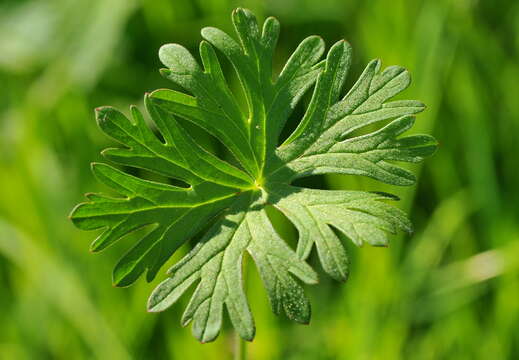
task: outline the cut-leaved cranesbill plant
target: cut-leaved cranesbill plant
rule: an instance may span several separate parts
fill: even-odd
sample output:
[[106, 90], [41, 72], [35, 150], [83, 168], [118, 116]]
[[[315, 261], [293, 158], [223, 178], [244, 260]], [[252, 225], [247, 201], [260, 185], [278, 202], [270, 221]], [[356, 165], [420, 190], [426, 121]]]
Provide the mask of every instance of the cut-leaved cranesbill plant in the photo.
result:
[[[405, 213], [385, 201], [398, 199], [386, 193], [310, 189], [293, 185], [294, 180], [311, 175], [334, 173], [366, 176], [392, 185], [412, 185], [415, 181], [413, 174], [396, 165], [395, 161], [418, 162], [435, 151], [437, 142], [429, 135], [400, 136], [416, 121], [413, 115], [423, 110], [425, 105], [415, 100], [388, 100], [410, 85], [410, 75], [403, 67], [391, 66], [382, 71], [378, 59], [370, 62], [352, 88], [343, 94], [342, 88], [351, 62], [351, 47], [345, 40], [335, 43], [321, 61], [326, 46], [319, 36], [310, 36], [301, 42], [277, 77], [272, 74], [272, 59], [279, 32], [279, 22], [269, 17], [260, 29], [253, 13], [238, 8], [231, 14], [238, 41], [217, 28], [203, 28], [200, 46], [201, 65], [181, 44], [167, 44], [160, 48], [159, 58], [166, 67], [161, 73], [187, 92], [160, 89], [144, 96], [144, 105], [160, 137], [150, 128], [139, 110], [132, 106], [130, 119], [111, 106], [96, 109], [97, 120], [101, 130], [123, 146], [104, 150], [102, 155], [115, 163], [143, 169], [186, 182], [188, 188], [145, 180], [105, 164], [95, 163], [91, 167], [97, 179], [121, 195], [87, 194], [88, 201], [78, 205], [71, 213], [73, 223], [84, 230], [104, 229], [91, 245], [93, 251], [101, 251], [131, 232], [144, 227], [150, 229], [118, 262], [112, 275], [116, 286], [130, 285], [144, 274], [150, 282], [172, 254], [190, 239], [199, 239], [190, 251], [168, 271], [168, 277], [158, 285], [149, 298], [148, 309], [152, 312], [163, 311], [173, 304], [192, 286], [197, 286], [182, 317], [183, 326], [191, 322], [194, 336], [202, 342], [213, 341], [221, 330], [224, 307], [236, 331], [243, 339], [252, 340], [255, 334], [254, 322], [244, 290], [242, 268], [244, 253], [249, 253], [258, 269], [274, 311], [302, 324], [310, 321], [310, 304], [299, 281], [314, 285], [319, 279], [306, 260], [315, 245], [323, 271], [336, 280], [345, 281], [348, 275], [348, 258], [344, 247], [333, 229], [340, 231], [356, 244], [386, 245], [388, 233], [412, 230]], [[186, 121], [195, 124], [219, 140], [235, 158], [235, 164], [225, 161], [206, 150], [186, 129]], [[277, 233], [266, 214], [266, 205], [273, 205], [297, 227], [298, 241], [295, 252]], [[239, 78], [246, 100], [245, 111], [225, 81], [216, 50], [229, 60]], [[293, 110], [308, 90], [313, 94], [299, 125], [285, 141], [279, 145], [280, 134]], [[380, 129], [358, 136], [353, 135], [357, 129], [384, 122]]]

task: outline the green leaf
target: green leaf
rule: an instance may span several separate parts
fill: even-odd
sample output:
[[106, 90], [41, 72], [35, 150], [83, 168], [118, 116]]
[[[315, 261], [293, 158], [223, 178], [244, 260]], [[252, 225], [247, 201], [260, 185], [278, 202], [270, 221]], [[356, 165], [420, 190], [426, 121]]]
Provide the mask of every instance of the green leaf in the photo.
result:
[[[242, 272], [244, 253], [250, 254], [259, 271], [274, 312], [301, 323], [309, 323], [311, 311], [301, 283], [314, 284], [318, 281], [315, 271], [305, 262], [315, 245], [323, 270], [335, 280], [346, 281], [348, 274], [348, 256], [336, 230], [358, 245], [388, 246], [388, 235], [400, 230], [410, 232], [411, 225], [404, 212], [386, 203], [398, 198], [384, 193], [306, 189], [291, 184], [295, 179], [316, 174], [336, 173], [367, 176], [388, 184], [409, 186], [415, 182], [414, 175], [393, 162], [419, 162], [436, 151], [436, 141], [429, 135], [400, 136], [414, 124], [413, 115], [423, 110], [425, 105], [415, 100], [389, 100], [410, 85], [409, 73], [401, 67], [391, 66], [381, 72], [379, 60], [370, 62], [354, 86], [341, 98], [343, 85], [351, 63], [351, 47], [343, 40], [332, 46], [323, 61], [324, 42], [314, 35], [303, 40], [277, 77], [272, 73], [272, 59], [279, 32], [279, 23], [273, 18], [267, 18], [261, 31], [253, 14], [243, 9], [236, 9], [232, 17], [238, 40], [215, 28], [203, 28], [200, 49], [201, 64], [183, 47], [177, 44], [163, 45], [158, 54], [166, 68], [160, 72], [187, 92], [158, 89], [144, 97], [146, 112], [161, 138], [157, 137], [136, 107], [132, 107], [130, 118], [110, 106], [97, 109], [97, 121], [102, 131], [121, 144], [120, 148], [103, 150], [105, 158], [121, 165], [143, 169], [186, 183], [188, 188], [145, 180], [105, 164], [93, 164], [92, 169], [98, 180], [114, 190], [118, 197], [88, 193], [88, 201], [77, 206], [70, 215], [74, 224], [84, 230], [103, 229], [91, 245], [92, 251], [100, 251], [137, 229], [144, 228], [147, 232], [121, 259], [114, 269], [113, 280], [116, 286], [130, 285], [145, 273], [148, 281], [153, 280], [159, 270], [178, 248], [191, 239], [198, 239], [191, 250], [168, 271], [169, 276], [156, 287], [149, 300], [148, 309], [153, 312], [165, 310], [173, 304], [191, 287], [196, 287], [182, 318], [182, 325], [192, 323], [193, 334], [202, 342], [214, 341], [221, 328], [224, 308], [241, 338], [253, 340], [255, 328], [244, 290]], [[202, 148], [184, 126], [186, 120], [211, 134], [233, 154], [237, 162], [235, 166]], [[273, 205], [295, 225], [299, 234], [297, 249], [291, 249], [274, 229], [265, 211], [266, 205]], [[215, 49], [223, 54], [233, 66], [244, 90], [247, 106], [244, 110], [226, 82]], [[280, 135], [289, 117], [303, 95], [313, 87], [313, 95], [304, 115], [295, 131], [279, 147]], [[353, 131], [371, 125], [365, 135], [354, 136]], [[373, 131], [373, 123], [385, 123]]]

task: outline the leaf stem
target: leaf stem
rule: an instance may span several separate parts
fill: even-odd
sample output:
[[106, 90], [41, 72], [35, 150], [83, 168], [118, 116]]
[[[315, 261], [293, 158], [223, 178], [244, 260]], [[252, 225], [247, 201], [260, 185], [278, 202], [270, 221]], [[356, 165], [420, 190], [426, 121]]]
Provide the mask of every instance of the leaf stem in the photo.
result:
[[[241, 337], [238, 331], [234, 330], [234, 360], [247, 360], [247, 344], [245, 340]], [[243, 256], [242, 265], [242, 283], [243, 289], [245, 294], [247, 294], [248, 276], [248, 272], [249, 262], [247, 256]]]
[[246, 341], [241, 338], [237, 331], [234, 331], [234, 360], [246, 360], [247, 358], [247, 346]]

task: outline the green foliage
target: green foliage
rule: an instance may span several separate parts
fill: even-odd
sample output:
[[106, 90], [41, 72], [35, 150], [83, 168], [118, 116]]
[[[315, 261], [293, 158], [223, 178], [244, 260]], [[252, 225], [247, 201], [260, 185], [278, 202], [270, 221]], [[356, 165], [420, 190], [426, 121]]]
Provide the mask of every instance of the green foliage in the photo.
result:
[[[131, 232], [144, 227], [150, 230], [121, 259], [114, 268], [113, 279], [116, 286], [131, 285], [145, 272], [148, 281], [153, 280], [159, 270], [179, 247], [195, 236], [201, 237], [192, 250], [168, 271], [169, 277], [158, 286], [149, 298], [148, 311], [162, 311], [175, 303], [184, 292], [197, 282], [196, 289], [182, 319], [182, 324], [193, 323], [193, 333], [202, 343], [214, 340], [220, 331], [224, 305], [235, 328], [243, 339], [252, 340], [256, 330], [243, 288], [242, 263], [245, 251], [253, 258], [267, 291], [273, 311], [277, 314], [283, 312], [295, 322], [309, 323], [310, 305], [298, 280], [308, 284], [318, 283], [317, 273], [305, 262], [315, 244], [324, 271], [336, 280], [345, 281], [348, 275], [347, 253], [333, 229], [340, 231], [356, 244], [387, 245], [387, 233], [411, 230], [411, 225], [403, 212], [385, 202], [397, 198], [385, 193], [307, 189], [291, 185], [294, 180], [310, 175], [334, 173], [366, 176], [391, 185], [412, 185], [415, 181], [413, 174], [396, 165], [392, 161], [418, 162], [435, 151], [436, 141], [428, 135], [399, 136], [413, 125], [414, 115], [424, 109], [422, 102], [411, 100], [389, 100], [409, 86], [410, 78], [406, 69], [392, 65], [381, 72], [379, 60], [371, 61], [353, 87], [341, 98], [342, 89], [351, 61], [351, 47], [343, 40], [329, 48], [325, 61], [319, 61], [325, 49], [321, 37], [311, 36], [302, 41], [276, 78], [272, 73], [272, 58], [279, 33], [279, 22], [272, 17], [266, 20], [261, 31], [252, 12], [238, 8], [232, 16], [239, 43], [217, 28], [203, 28], [200, 49], [202, 67], [184, 47], [170, 43], [160, 49], [159, 56], [164, 66], [163, 75], [185, 89], [187, 93], [161, 89], [146, 95], [144, 101], [147, 112], [162, 137], [157, 138], [135, 106], [131, 108], [131, 120], [113, 107], [97, 108], [96, 113], [100, 129], [124, 147], [102, 151], [105, 157], [118, 164], [145, 169], [187, 183], [187, 188], [140, 179], [105, 164], [93, 164], [92, 169], [98, 180], [114, 189], [122, 197], [88, 194], [89, 201], [77, 206], [70, 215], [75, 225], [84, 230], [104, 229], [90, 249], [101, 251]], [[202, 148], [186, 130], [183, 120], [197, 125], [218, 139], [235, 157], [235, 166]], [[265, 211], [266, 205], [273, 205], [295, 225], [299, 233], [297, 249], [293, 251], [275, 231]], [[247, 110], [243, 111], [227, 84], [214, 48], [220, 51], [232, 64], [240, 80], [247, 102]], [[298, 102], [313, 85], [313, 94], [304, 116], [295, 131], [279, 146], [281, 132]], [[354, 131], [366, 128], [372, 132], [354, 137]], [[387, 123], [375, 131], [367, 125]]]

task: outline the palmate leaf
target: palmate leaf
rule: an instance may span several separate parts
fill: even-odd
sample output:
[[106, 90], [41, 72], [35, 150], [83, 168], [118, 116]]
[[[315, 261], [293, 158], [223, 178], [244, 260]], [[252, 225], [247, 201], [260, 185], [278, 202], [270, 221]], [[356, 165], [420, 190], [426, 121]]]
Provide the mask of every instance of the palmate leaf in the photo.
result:
[[[334, 44], [323, 61], [324, 43], [320, 37], [311, 36], [302, 41], [275, 80], [272, 71], [272, 58], [279, 32], [279, 23], [273, 17], [266, 20], [261, 31], [253, 15], [248, 10], [238, 9], [231, 15], [239, 42], [216, 28], [203, 28], [200, 48], [201, 66], [183, 46], [169, 43], [160, 49], [159, 56], [166, 67], [161, 73], [187, 91], [158, 90], [146, 95], [144, 101], [146, 109], [162, 138], [157, 138], [136, 107], [131, 108], [131, 120], [113, 107], [97, 108], [97, 120], [101, 129], [124, 147], [102, 151], [104, 156], [115, 163], [144, 169], [188, 183], [186, 188], [144, 180], [105, 164], [94, 164], [92, 168], [98, 180], [114, 189], [121, 197], [89, 194], [89, 201], [78, 205], [72, 212], [71, 219], [81, 230], [104, 229], [90, 248], [98, 252], [136, 229], [146, 227], [149, 231], [121, 259], [114, 269], [113, 280], [117, 286], [129, 285], [145, 272], [149, 282], [178, 248], [193, 237], [200, 239], [189, 253], [169, 270], [169, 277], [156, 287], [149, 300], [149, 312], [161, 311], [171, 306], [188, 288], [197, 285], [182, 319], [182, 324], [193, 323], [193, 333], [202, 342], [213, 341], [220, 331], [224, 307], [241, 338], [252, 340], [256, 331], [243, 288], [242, 265], [244, 253], [250, 254], [264, 283], [274, 312], [281, 313], [298, 322], [309, 323], [310, 307], [301, 283], [313, 284], [318, 281], [316, 273], [305, 261], [315, 244], [324, 271], [336, 280], [345, 281], [348, 275], [348, 261], [344, 247], [333, 229], [340, 231], [356, 244], [387, 245], [388, 233], [411, 230], [411, 225], [403, 212], [385, 202], [397, 197], [380, 193], [307, 189], [291, 185], [295, 179], [315, 174], [336, 173], [367, 176], [388, 184], [411, 185], [416, 181], [411, 173], [396, 165], [393, 161], [418, 162], [435, 151], [436, 141], [428, 135], [400, 136], [415, 122], [412, 115], [425, 109], [420, 101], [389, 101], [411, 83], [408, 71], [393, 65], [381, 71], [379, 60], [370, 62], [354, 86], [341, 99], [342, 89], [350, 64], [351, 48], [345, 40]], [[238, 164], [234, 166], [203, 149], [178, 120], [192, 122], [217, 138], [234, 156]], [[295, 225], [299, 234], [297, 249], [293, 251], [275, 231], [265, 211], [266, 205], [273, 205]], [[247, 102], [246, 111], [239, 106], [224, 77], [215, 49], [229, 60], [239, 77]], [[299, 126], [282, 145], [278, 146], [280, 134], [299, 100], [313, 86], [313, 95]], [[383, 121], [388, 124], [366, 135], [353, 136], [352, 131]]]

